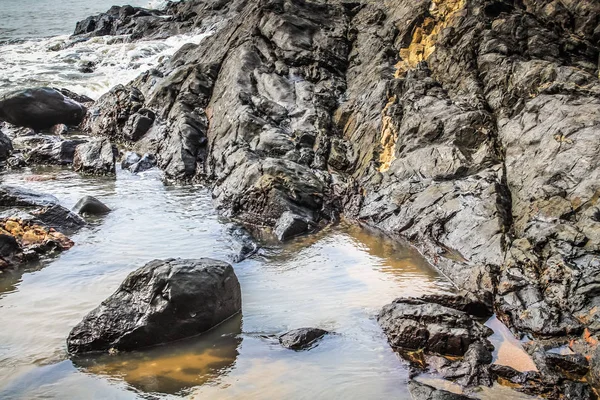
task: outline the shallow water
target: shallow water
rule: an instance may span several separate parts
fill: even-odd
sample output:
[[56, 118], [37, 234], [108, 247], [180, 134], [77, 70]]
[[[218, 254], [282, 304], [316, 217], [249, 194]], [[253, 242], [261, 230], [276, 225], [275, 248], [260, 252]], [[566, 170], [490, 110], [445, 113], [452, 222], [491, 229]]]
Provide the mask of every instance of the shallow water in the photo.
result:
[[[374, 318], [382, 306], [399, 296], [449, 292], [453, 288], [414, 251], [361, 228], [342, 223], [313, 236], [266, 248], [253, 258], [234, 265], [243, 290], [243, 313], [207, 335], [139, 352], [71, 361], [66, 358], [65, 339], [69, 331], [81, 318], [115, 290], [128, 273], [152, 259], [174, 257], [209, 257], [230, 260], [236, 251], [226, 223], [215, 212], [208, 192], [200, 186], [164, 186], [158, 173], [152, 171], [138, 176], [119, 170], [118, 179], [82, 178], [69, 170], [47, 169], [34, 172], [54, 178], [46, 181], [30, 181], [24, 173], [3, 176], [3, 184], [17, 185], [53, 194], [68, 208], [84, 195], [94, 195], [114, 209], [109, 215], [73, 236], [77, 246], [52, 260], [0, 277], [0, 398], [116, 398], [187, 396], [208, 398], [406, 398], [407, 367], [390, 349]], [[326, 338], [315, 348], [306, 353], [282, 349], [275, 336], [291, 329], [306, 326], [320, 327], [339, 333]]]

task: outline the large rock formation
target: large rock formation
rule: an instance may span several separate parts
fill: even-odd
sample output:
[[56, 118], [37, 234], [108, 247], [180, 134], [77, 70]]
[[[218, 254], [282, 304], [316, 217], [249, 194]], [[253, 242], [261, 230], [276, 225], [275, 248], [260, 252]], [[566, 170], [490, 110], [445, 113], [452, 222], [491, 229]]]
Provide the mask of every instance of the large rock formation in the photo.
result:
[[[93, 134], [130, 138], [138, 152], [155, 154], [168, 179], [199, 180], [212, 185], [216, 205], [230, 216], [255, 225], [277, 227], [282, 239], [319, 228], [342, 213], [410, 241], [448, 278], [495, 309], [508, 326], [537, 338], [581, 334], [586, 327], [593, 336], [600, 331], [598, 284], [600, 280], [600, 151], [600, 84], [598, 74], [600, 3], [591, 1], [525, 0], [433, 0], [415, 1], [195, 0], [167, 8], [168, 17], [144, 33], [149, 37], [208, 25], [225, 16], [212, 35], [199, 44], [185, 45], [171, 58], [118, 91], [136, 94], [134, 107], [120, 105], [109, 92], [86, 127]], [[119, 117], [107, 130], [92, 122], [112, 119]], [[148, 115], [155, 115], [151, 126], [138, 141], [137, 136], [145, 130]]]
[[69, 353], [74, 354], [96, 351], [107, 351], [111, 349], [127, 351], [197, 335], [208, 330], [241, 311], [241, 295], [240, 286], [234, 271], [229, 264], [209, 259], [188, 260], [170, 259], [153, 261], [130, 274], [117, 290], [97, 308], [88, 314], [71, 332], [67, 341]]

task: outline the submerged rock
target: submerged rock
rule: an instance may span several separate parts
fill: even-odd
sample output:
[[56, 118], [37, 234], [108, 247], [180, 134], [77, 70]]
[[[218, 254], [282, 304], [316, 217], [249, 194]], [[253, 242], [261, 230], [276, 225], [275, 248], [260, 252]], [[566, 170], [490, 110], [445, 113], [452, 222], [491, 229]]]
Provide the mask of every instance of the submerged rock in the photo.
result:
[[103, 215], [109, 213], [111, 209], [95, 197], [91, 196], [85, 196], [77, 202], [72, 211], [80, 215]]
[[82, 122], [87, 110], [84, 106], [65, 96], [60, 92], [51, 88], [37, 88], [17, 91], [0, 96], [0, 119], [14, 125], [18, 126], [29, 127], [35, 130], [48, 129], [57, 124], [63, 124], [71, 126], [77, 126]]
[[208, 330], [241, 311], [241, 293], [239, 283], [232, 267], [226, 263], [209, 259], [186, 260], [178, 259], [154, 260], [130, 274], [113, 295], [108, 298], [97, 308], [88, 314], [70, 333], [67, 342], [69, 353], [74, 354], [97, 351], [122, 350], [132, 350], [200, 334]]
[[283, 347], [294, 350], [305, 350], [310, 348], [321, 338], [330, 332], [316, 328], [300, 328], [288, 332], [280, 336], [279, 341]]
[[79, 172], [97, 175], [112, 175], [116, 174], [116, 158], [118, 153], [116, 147], [107, 139], [99, 139], [76, 146], [73, 162], [74, 170]]
[[52, 205], [54, 206], [47, 207], [33, 213], [37, 221], [41, 222], [45, 226], [54, 229], [63, 233], [72, 233], [86, 225], [86, 222], [77, 215], [64, 207], [60, 205]]

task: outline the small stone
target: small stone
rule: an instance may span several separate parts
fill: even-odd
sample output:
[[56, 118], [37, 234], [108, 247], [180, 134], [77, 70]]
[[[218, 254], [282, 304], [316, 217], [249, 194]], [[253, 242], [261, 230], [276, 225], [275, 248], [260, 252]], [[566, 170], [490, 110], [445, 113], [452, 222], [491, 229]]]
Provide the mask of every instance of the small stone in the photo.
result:
[[283, 347], [294, 350], [305, 350], [310, 348], [318, 340], [330, 332], [316, 328], [302, 328], [290, 331], [280, 336], [279, 341]]
[[89, 196], [85, 196], [77, 202], [72, 211], [80, 215], [85, 215], [83, 214], [92, 215], [103, 215], [109, 213], [111, 209], [95, 197]]
[[309, 232], [309, 224], [305, 219], [288, 211], [283, 213], [277, 222], [274, 230], [276, 237], [281, 241], [285, 241], [305, 233]]

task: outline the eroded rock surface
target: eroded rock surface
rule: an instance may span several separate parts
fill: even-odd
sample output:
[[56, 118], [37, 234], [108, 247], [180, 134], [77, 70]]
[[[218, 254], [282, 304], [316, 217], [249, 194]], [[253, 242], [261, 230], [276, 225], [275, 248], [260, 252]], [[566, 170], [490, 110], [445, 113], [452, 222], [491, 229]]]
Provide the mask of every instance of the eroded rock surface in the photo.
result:
[[74, 170], [83, 173], [97, 175], [116, 175], [116, 158], [118, 153], [116, 147], [107, 139], [97, 139], [92, 141], [80, 144], [75, 148], [73, 163]]
[[199, 44], [186, 44], [170, 59], [101, 99], [84, 126], [91, 133], [130, 142], [138, 154], [152, 153], [168, 179], [184, 181], [197, 180], [211, 185], [216, 204], [225, 214], [252, 225], [272, 227], [284, 239], [315, 230], [336, 219], [340, 213], [410, 241], [457, 286], [472, 293], [510, 327], [537, 339], [582, 334], [586, 328], [593, 337], [600, 331], [598, 284], [600, 277], [600, 148], [600, 86], [598, 72], [600, 4], [590, 1], [525, 0], [520, 2], [492, 0], [361, 1], [247, 0], [194, 0], [168, 6], [165, 19], [146, 30], [144, 17], [124, 12], [122, 33], [151, 38], [165, 33], [212, 26], [215, 32]]
[[226, 263], [209, 259], [188, 260], [176, 259], [152, 261], [129, 275], [113, 295], [108, 298], [97, 308], [88, 314], [71, 332], [67, 340], [68, 352], [74, 354], [114, 349], [127, 351], [201, 334], [239, 312], [241, 308], [241, 293], [239, 283], [232, 267]]

